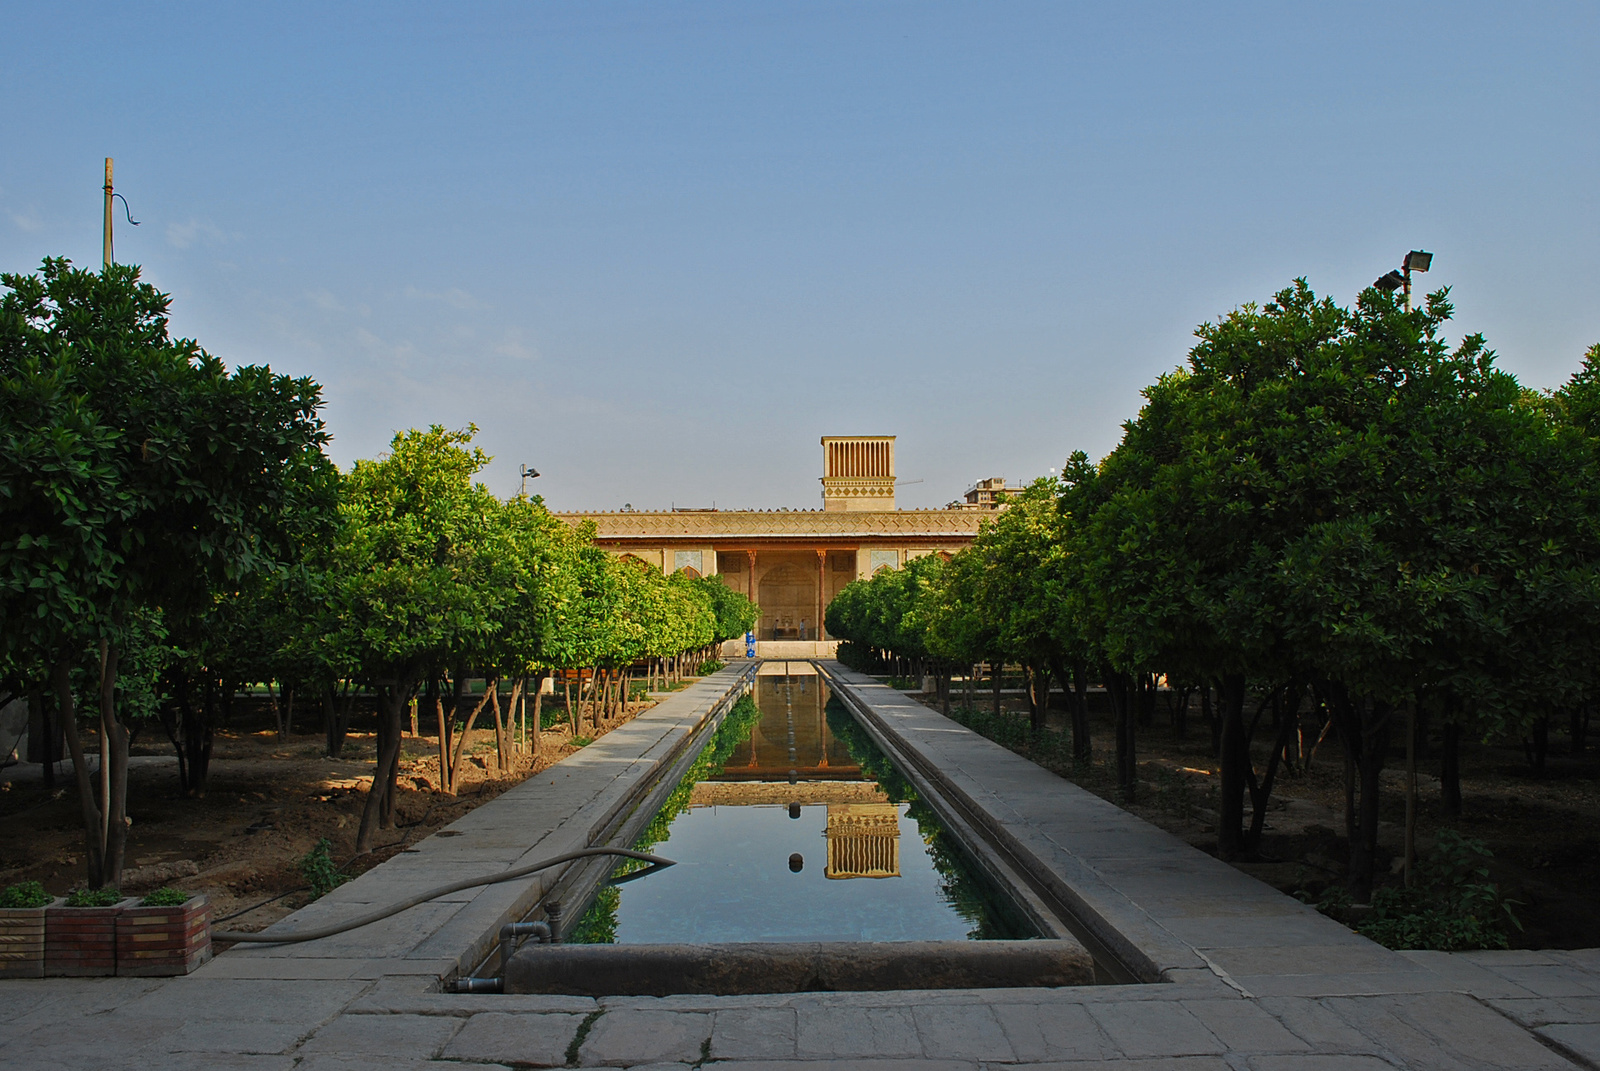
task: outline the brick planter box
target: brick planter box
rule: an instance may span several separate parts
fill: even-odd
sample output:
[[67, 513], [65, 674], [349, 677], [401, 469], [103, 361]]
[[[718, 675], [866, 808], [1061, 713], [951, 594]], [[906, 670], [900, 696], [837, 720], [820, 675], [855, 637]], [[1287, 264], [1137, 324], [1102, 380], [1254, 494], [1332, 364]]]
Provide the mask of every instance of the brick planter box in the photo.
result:
[[129, 898], [109, 907], [69, 907], [59, 904], [45, 908], [45, 976], [50, 977], [104, 976], [116, 974], [117, 932], [117, 917], [129, 907], [137, 903], [137, 898]]
[[198, 893], [180, 906], [131, 906], [124, 908], [116, 920], [116, 972], [118, 976], [171, 976], [187, 974], [210, 958], [212, 954], [210, 932], [211, 913], [208, 898]]
[[50, 905], [32, 908], [0, 908], [0, 978], [39, 978], [44, 976], [46, 916], [48, 908], [61, 904], [62, 898], [55, 898]]

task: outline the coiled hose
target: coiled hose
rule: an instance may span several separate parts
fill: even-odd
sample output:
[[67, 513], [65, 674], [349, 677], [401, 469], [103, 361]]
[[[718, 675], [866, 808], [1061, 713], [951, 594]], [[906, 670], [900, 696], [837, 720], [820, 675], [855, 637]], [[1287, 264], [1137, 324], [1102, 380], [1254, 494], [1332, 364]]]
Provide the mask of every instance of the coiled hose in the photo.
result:
[[382, 920], [414, 906], [463, 889], [506, 882], [573, 860], [597, 856], [610, 855], [645, 861], [657, 867], [675, 866], [675, 861], [646, 852], [618, 848], [596, 847], [568, 852], [531, 865], [496, 874], [464, 879], [435, 888], [344, 922], [315, 929], [278, 935], [256, 932], [213, 930], [211, 935], [214, 940], [241, 943], [281, 944], [305, 942], [338, 934]]

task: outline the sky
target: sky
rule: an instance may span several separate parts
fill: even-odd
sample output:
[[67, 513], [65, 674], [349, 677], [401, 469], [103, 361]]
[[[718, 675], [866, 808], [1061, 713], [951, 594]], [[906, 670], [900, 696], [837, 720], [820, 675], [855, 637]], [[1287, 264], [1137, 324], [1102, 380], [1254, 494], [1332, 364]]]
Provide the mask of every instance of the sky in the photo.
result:
[[118, 217], [116, 256], [173, 297], [173, 328], [231, 364], [262, 364], [322, 383], [335, 462], [380, 456], [397, 429], [476, 424], [495, 492], [516, 493], [522, 463], [543, 473], [528, 485], [555, 509], [819, 507], [822, 435], [896, 434], [901, 507], [942, 507], [984, 476], [1032, 480], [1078, 449], [1103, 457], [1139, 408], [1141, 389], [1184, 360], [1197, 326], [1303, 278], [1344, 305], [1415, 247], [1436, 254], [1422, 288], [1450, 285], [1457, 312], [1450, 337], [1482, 331], [1506, 368], [1531, 387], [1558, 387], [1599, 337], [1600, 4], [834, 3], [77, 4], [0, 1], [0, 271], [32, 271], [46, 255], [99, 265], [103, 158], [111, 156], [137, 228]]

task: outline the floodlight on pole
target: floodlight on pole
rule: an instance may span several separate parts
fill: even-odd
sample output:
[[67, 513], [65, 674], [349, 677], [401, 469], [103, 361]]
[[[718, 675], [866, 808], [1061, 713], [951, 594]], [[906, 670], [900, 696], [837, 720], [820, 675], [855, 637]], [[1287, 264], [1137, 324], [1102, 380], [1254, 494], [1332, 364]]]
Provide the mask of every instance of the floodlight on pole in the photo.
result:
[[537, 478], [541, 475], [537, 470], [530, 468], [525, 464], [520, 465], [520, 474], [522, 482], [521, 489], [522, 494], [526, 495], [526, 480], [529, 478]]
[[1374, 282], [1373, 286], [1388, 293], [1398, 289], [1403, 290], [1404, 307], [1409, 311], [1410, 307], [1411, 281], [1411, 273], [1414, 271], [1426, 273], [1430, 268], [1433, 254], [1427, 251], [1411, 250], [1403, 257], [1402, 269], [1389, 271]]

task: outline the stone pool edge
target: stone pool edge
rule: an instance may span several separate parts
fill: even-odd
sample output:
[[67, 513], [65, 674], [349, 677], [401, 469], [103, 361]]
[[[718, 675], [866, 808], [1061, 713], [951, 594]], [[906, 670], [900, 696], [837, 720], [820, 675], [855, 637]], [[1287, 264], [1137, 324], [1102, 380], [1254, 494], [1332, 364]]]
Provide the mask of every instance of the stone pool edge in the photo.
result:
[[1135, 981], [1149, 983], [1215, 976], [1242, 994], [1343, 995], [1353, 993], [1438, 991], [1442, 980], [1411, 959], [1377, 945], [1301, 903], [954, 722], [899, 691], [831, 660], [816, 663], [838, 695], [886, 740], [892, 755], [926, 779], [982, 833], [981, 847], [1018, 869], [1061, 912], [1094, 952], [1109, 951]]
[[[744, 693], [757, 663], [740, 661], [699, 679], [567, 758], [527, 779], [415, 845], [263, 931], [289, 935], [296, 930], [333, 923], [464, 876], [501, 872], [575, 849], [606, 844], [626, 834], [630, 819], [656, 795], [671, 791], [677, 772], [707, 723]], [[527, 917], [552, 891], [572, 885], [571, 876], [589, 868], [581, 862], [504, 883], [473, 888], [409, 909], [389, 919], [336, 936], [300, 944], [234, 946], [194, 973], [193, 977], [267, 979], [373, 979], [403, 975], [432, 989], [471, 971], [493, 950], [501, 924]]]

